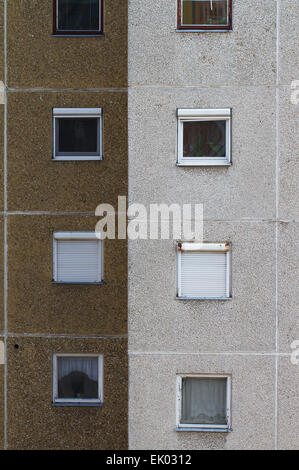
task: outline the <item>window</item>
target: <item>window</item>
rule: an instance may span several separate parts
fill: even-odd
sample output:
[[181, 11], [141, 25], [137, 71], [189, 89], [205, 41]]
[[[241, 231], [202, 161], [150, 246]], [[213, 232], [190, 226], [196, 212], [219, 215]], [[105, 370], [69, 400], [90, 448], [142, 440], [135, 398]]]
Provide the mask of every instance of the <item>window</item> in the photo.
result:
[[57, 35], [103, 35], [103, 0], [53, 0], [54, 4], [53, 33]]
[[56, 404], [87, 404], [94, 405], [103, 403], [103, 356], [99, 355], [80, 355], [56, 354], [53, 359], [53, 402]]
[[225, 300], [231, 298], [231, 248], [229, 243], [198, 243], [192, 242], [190, 243], [179, 243], [177, 251], [177, 261], [178, 259], [177, 274], [178, 290], [177, 299], [210, 299]]
[[98, 239], [95, 232], [55, 232], [53, 239], [53, 281], [59, 283], [74, 283], [79, 284], [102, 283], [102, 262], [103, 258], [102, 251], [102, 241]]
[[230, 165], [231, 159], [231, 109], [177, 109], [178, 121], [178, 160], [177, 164], [180, 166], [225, 166]]
[[101, 108], [53, 108], [53, 159], [66, 161], [69, 160], [102, 160], [102, 112]]
[[178, 30], [193, 31], [203, 31], [207, 30], [212, 31], [227, 31], [232, 29], [232, 0], [178, 0]]
[[196, 431], [212, 431], [227, 432], [231, 431], [231, 377], [227, 375], [193, 375], [177, 375], [177, 430]]

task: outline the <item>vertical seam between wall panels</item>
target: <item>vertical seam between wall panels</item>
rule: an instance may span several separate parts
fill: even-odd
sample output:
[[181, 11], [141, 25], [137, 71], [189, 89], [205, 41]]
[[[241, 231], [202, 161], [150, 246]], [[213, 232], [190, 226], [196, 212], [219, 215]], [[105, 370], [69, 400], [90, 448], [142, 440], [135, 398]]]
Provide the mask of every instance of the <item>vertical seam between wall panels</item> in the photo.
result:
[[3, 300], [4, 318], [4, 449], [6, 450], [8, 446], [7, 439], [7, 334], [8, 330], [7, 307], [7, 103], [8, 99], [7, 92], [7, 0], [4, 0], [4, 73], [4, 146], [3, 175], [4, 195], [3, 193], [4, 201], [4, 241], [3, 252], [4, 274], [4, 296]]
[[280, 11], [280, 0], [276, 0], [276, 98], [276, 121], [275, 125], [276, 131], [276, 154], [275, 177], [275, 204], [276, 208], [275, 237], [275, 268], [276, 272], [275, 279], [275, 350], [276, 354], [275, 359], [275, 415], [274, 419], [275, 423], [275, 451], [278, 447], [278, 353], [278, 281], [278, 226], [279, 204], [279, 127], [279, 44], [280, 36], [279, 38], [280, 17], [279, 19]]
[[[129, 266], [130, 256], [129, 252], [130, 248], [129, 238], [126, 232], [127, 244], [127, 378], [128, 382], [127, 387], [127, 445], [128, 451], [130, 448], [130, 356], [129, 352], [130, 336], [130, 299], [129, 295], [130, 287], [130, 283]], [[129, 59], [129, 33], [130, 5], [130, 1], [128, 0], [127, 7], [127, 207], [128, 209], [130, 198], [130, 151], [129, 128], [129, 94], [130, 90], [129, 73], [129, 66], [130, 68]], [[126, 216], [127, 218], [126, 225], [128, 225], [129, 216], [128, 215], [128, 211], [126, 211]]]

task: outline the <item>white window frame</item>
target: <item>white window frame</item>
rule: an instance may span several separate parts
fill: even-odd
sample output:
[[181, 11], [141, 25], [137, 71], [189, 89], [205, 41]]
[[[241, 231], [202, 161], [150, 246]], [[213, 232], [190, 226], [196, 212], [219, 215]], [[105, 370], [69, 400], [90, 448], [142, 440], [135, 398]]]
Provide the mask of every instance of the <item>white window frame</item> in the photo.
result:
[[[177, 164], [179, 166], [231, 166], [231, 132], [232, 110], [229, 108], [223, 108], [221, 109], [177, 109], [178, 126]], [[226, 121], [226, 153], [225, 157], [183, 157], [183, 128], [185, 122], [214, 121], [218, 121], [216, 120]]]
[[57, 33], [66, 31], [71, 33], [73, 31], [77, 33], [78, 33], [79, 30], [84, 36], [84, 32], [95, 31], [101, 32], [101, 28], [102, 20], [101, 16], [102, 10], [102, 1], [104, 0], [98, 0], [99, 16], [99, 24], [97, 29], [95, 30], [82, 30], [72, 29], [74, 30], [69, 29], [65, 30], [63, 29], [59, 29], [59, 4], [58, 6], [59, 0], [55, 0], [56, 2], [56, 31]]
[[[231, 386], [231, 375], [227, 374], [194, 374], [191, 373], [187, 374], [177, 374], [176, 379], [176, 431], [194, 431], [217, 432], [231, 432], [231, 393], [232, 395]], [[227, 421], [225, 425], [205, 424], [189, 424], [181, 423], [182, 407], [182, 382], [183, 378], [227, 378], [226, 399], [226, 421]]]
[[[185, 1], [181, 0], [181, 25], [184, 26], [189, 26], [193, 28], [197, 27], [199, 29], [195, 29], [195, 31], [201, 30], [200, 29], [201, 27], [210, 26], [209, 24], [199, 24], [201, 23], [195, 24], [183, 23], [183, 12], [184, 2]], [[229, 0], [227, 0], [226, 15], [227, 13], [227, 23], [223, 26], [227, 26], [229, 23], [228, 24], [229, 18]], [[201, 31], [207, 32], [205, 31], [214, 31], [214, 29], [205, 29]], [[215, 25], [215, 30], [217, 30], [217, 25]], [[194, 29], [190, 30], [193, 31], [193, 30]]]
[[[182, 300], [229, 300], [232, 298], [231, 265], [231, 243], [228, 242], [224, 243], [212, 243], [185, 242], [177, 244], [177, 299]], [[182, 295], [181, 278], [181, 274], [182, 252], [185, 251], [218, 252], [225, 252], [227, 257], [226, 270], [226, 297], [185, 297]]]
[[[103, 241], [101, 238], [102, 234], [93, 232], [54, 232], [53, 235], [53, 282], [61, 284], [102, 284], [103, 282], [104, 256]], [[59, 281], [58, 278], [58, 240], [77, 240], [81, 241], [86, 240], [94, 240], [98, 241], [100, 249], [99, 250], [100, 255], [99, 264], [99, 280], [94, 282], [85, 282]]]
[[[76, 404], [78, 405], [83, 404], [96, 405], [103, 404], [103, 387], [104, 383], [103, 365], [103, 355], [99, 354], [54, 354], [53, 357], [53, 404]], [[98, 399], [85, 399], [63, 398], [58, 398], [58, 357], [67, 357], [74, 358], [72, 357], [85, 358], [94, 357], [98, 358]]]
[[[103, 156], [102, 154], [103, 140], [103, 129], [102, 108], [53, 108], [53, 143], [52, 141], [53, 149], [53, 161], [87, 161], [102, 160]], [[56, 128], [56, 119], [60, 118], [95, 118], [99, 119], [99, 124], [98, 131], [99, 129], [98, 141], [99, 155], [73, 155], [68, 156], [64, 155], [57, 155]]]

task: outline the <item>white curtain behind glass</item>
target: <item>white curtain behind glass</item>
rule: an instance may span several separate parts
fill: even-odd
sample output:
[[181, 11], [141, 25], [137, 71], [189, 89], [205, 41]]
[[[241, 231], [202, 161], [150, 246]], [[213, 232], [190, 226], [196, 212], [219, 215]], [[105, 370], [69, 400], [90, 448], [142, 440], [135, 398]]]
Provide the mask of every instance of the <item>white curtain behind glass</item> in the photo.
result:
[[63, 377], [67, 376], [72, 372], [81, 372], [85, 374], [92, 380], [98, 380], [98, 358], [94, 357], [89, 357], [85, 358], [81, 357], [58, 357], [58, 380], [62, 379]]
[[226, 392], [227, 378], [204, 378], [191, 377], [189, 378], [183, 378], [182, 389], [182, 416], [181, 420], [182, 424], [226, 424]]

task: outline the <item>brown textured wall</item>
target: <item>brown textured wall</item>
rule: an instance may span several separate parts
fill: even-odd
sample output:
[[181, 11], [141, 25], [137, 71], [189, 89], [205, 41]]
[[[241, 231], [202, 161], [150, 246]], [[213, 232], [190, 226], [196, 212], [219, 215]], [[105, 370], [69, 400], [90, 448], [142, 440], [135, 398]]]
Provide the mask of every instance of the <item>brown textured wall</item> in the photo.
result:
[[[0, 449], [3, 449], [4, 445], [4, 365], [0, 365]], [[0, 337], [0, 341], [4, 339]]]
[[[105, 202], [117, 205], [117, 195], [127, 195], [127, 93], [9, 93], [8, 102], [8, 210], [47, 211], [76, 211], [93, 212], [98, 204]], [[53, 107], [103, 107], [103, 161], [78, 161], [72, 162], [52, 161], [52, 111]]]
[[[8, 449], [127, 449], [127, 365], [126, 340], [112, 339], [26, 338], [9, 338], [8, 350]], [[104, 355], [104, 407], [56, 407], [52, 405], [52, 358], [54, 353], [96, 353]], [[19, 345], [18, 349], [13, 348], [15, 344]]]
[[7, 38], [8, 64], [8, 83], [10, 87], [18, 87], [29, 88], [36, 87], [85, 89], [107, 87], [126, 87], [127, 83], [127, 0], [104, 0], [104, 38], [94, 37], [87, 38], [73, 37], [52, 37], [52, 0], [14, 0], [7, 3], [7, 21], [8, 25]]
[[104, 240], [104, 285], [61, 285], [52, 283], [52, 235], [54, 231], [93, 231], [99, 218], [93, 217], [77, 216], [23, 215], [10, 215], [8, 221], [8, 327], [10, 332], [61, 333], [86, 335], [95, 334], [126, 334], [127, 330], [127, 244], [125, 240]]
[[3, 186], [4, 180], [3, 176], [4, 158], [4, 105], [0, 104], [0, 189], [0, 211], [3, 211], [4, 207], [4, 197]]
[[[104, 37], [74, 38], [52, 36], [52, 0], [13, 0], [7, 2], [7, 62], [8, 78], [7, 141], [7, 198], [9, 211], [31, 212], [31, 214], [9, 214], [7, 221], [8, 253], [8, 297], [7, 310], [9, 338], [7, 352], [7, 440], [9, 449], [127, 449], [127, 441], [127, 322], [127, 241], [104, 240], [104, 283], [100, 285], [60, 285], [52, 282], [52, 236], [54, 231], [94, 231], [98, 218], [84, 213], [93, 213], [99, 203], [109, 203], [117, 207], [117, 195], [127, 195], [128, 166], [127, 159], [127, 93], [123, 89], [127, 89], [127, 0], [104, 0]], [[104, 407], [56, 407], [52, 405], [52, 356], [58, 353], [104, 353]], [[70, 162], [52, 161], [52, 107], [103, 107], [103, 161]], [[3, 366], [0, 366], [0, 448], [3, 447]], [[0, 104], [0, 184], [3, 189], [3, 116]], [[0, 253], [0, 298], [3, 298], [3, 249]], [[0, 81], [3, 73], [3, 45], [0, 39]], [[4, 326], [3, 302], [0, 302], [0, 334]], [[0, 243], [3, 248], [3, 215], [0, 219]], [[3, 16], [3, 4], [0, 0], [0, 35]], [[3, 210], [3, 190], [0, 194], [0, 211]], [[35, 210], [49, 213], [31, 215]]]
[[4, 5], [3, 1], [0, 1], [0, 80], [3, 81], [4, 79]]
[[4, 238], [4, 216], [0, 214], [0, 300], [1, 298], [0, 305], [0, 333], [4, 333], [4, 307], [3, 309], [4, 304], [3, 300], [4, 296], [4, 276], [3, 278], [4, 272], [3, 256]]
[[[0, 218], [0, 300], [1, 298], [0, 307], [0, 333], [3, 333], [4, 326], [3, 307], [3, 215]], [[3, 150], [4, 152], [3, 143], [3, 127], [4, 129], [3, 120], [4, 106], [2, 105], [0, 99], [0, 189], [0, 211], [3, 211]], [[4, 447], [4, 371], [4, 365], [0, 365], [0, 449]], [[4, 4], [1, 0], [0, 5], [0, 81], [4, 81], [4, 33], [3, 22]], [[3, 337], [0, 337], [0, 341], [3, 341]]]

